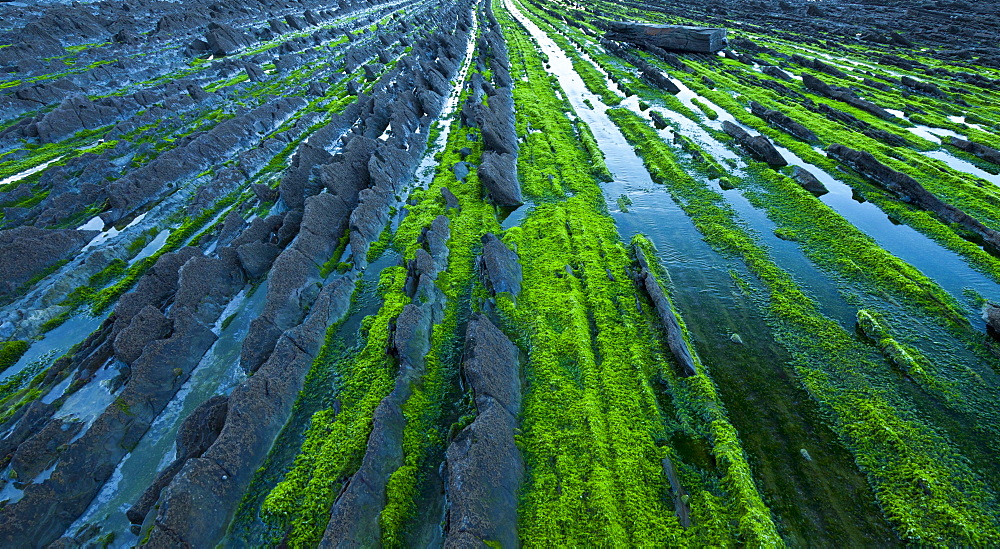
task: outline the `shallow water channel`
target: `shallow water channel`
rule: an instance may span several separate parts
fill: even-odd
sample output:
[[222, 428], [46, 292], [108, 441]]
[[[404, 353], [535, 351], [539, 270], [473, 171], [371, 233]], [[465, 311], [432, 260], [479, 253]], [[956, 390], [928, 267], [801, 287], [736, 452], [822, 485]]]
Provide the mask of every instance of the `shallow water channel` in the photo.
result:
[[[652, 181], [641, 160], [605, 113], [607, 107], [588, 91], [563, 51], [508, 0], [504, 4], [528, 30], [548, 57], [551, 68], [579, 116], [590, 126], [616, 180], [603, 186], [610, 208], [621, 193], [633, 200], [628, 213], [617, 212], [612, 215], [624, 240], [641, 231], [654, 242], [673, 282], [672, 295], [695, 340], [697, 351], [708, 365], [754, 469], [766, 502], [773, 509], [783, 536], [793, 545], [827, 544], [832, 545], [889, 544], [897, 540], [877, 508], [864, 476], [858, 471], [851, 457], [819, 416], [815, 405], [789, 372], [787, 352], [775, 342], [752, 300], [737, 291], [728, 270], [744, 271], [740, 265], [715, 253], [704, 241], [694, 225], [663, 188]], [[736, 344], [728, 337], [738, 332], [745, 344]], [[589, 109], [583, 101], [587, 98], [596, 108]]]
[[[66, 535], [75, 535], [80, 528], [91, 524], [99, 527], [101, 531], [117, 533], [111, 547], [131, 547], [139, 540], [131, 533], [125, 513], [150, 485], [158, 472], [166, 467], [176, 456], [175, 434], [183, 420], [198, 406], [214, 395], [229, 393], [245, 376], [240, 365], [240, 352], [251, 322], [262, 312], [267, 292], [266, 279], [247, 297], [247, 290], [241, 291], [224, 310], [214, 328], [219, 337], [133, 450], [123, 458], [110, 478], [82, 516], [67, 530]], [[222, 323], [232, 315], [236, 315], [223, 327]]]

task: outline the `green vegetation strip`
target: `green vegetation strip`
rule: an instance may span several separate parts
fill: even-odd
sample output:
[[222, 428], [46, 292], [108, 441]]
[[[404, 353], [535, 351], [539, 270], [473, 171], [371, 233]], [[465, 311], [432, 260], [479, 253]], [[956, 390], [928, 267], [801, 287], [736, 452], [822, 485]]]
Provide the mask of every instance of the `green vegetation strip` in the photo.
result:
[[683, 530], [667, 503], [669, 491], [660, 461], [673, 451], [656, 444], [665, 437], [667, 427], [649, 379], [668, 370], [662, 344], [650, 329], [649, 317], [635, 310], [636, 289], [627, 274], [632, 262], [607, 211], [592, 163], [603, 163], [577, 144], [573, 123], [561, 113], [572, 108], [553, 93], [557, 86], [546, 73], [534, 44], [505, 12], [497, 15], [508, 39], [514, 74], [517, 129], [524, 140], [518, 162], [523, 189], [538, 202], [521, 226], [508, 230], [504, 239], [524, 258], [524, 288], [516, 304], [503, 296], [498, 302], [506, 318], [505, 327], [528, 352], [526, 370], [529, 386], [524, 399], [524, 421], [519, 439], [529, 469], [521, 505], [521, 537], [541, 545], [669, 545], [681, 543], [726, 544], [737, 538], [750, 545], [774, 545], [782, 543], [754, 484], [733, 427], [726, 421], [710, 379], [700, 375], [678, 383], [699, 413], [701, 434], [711, 440], [721, 471], [721, 479], [692, 481], [692, 511], [703, 527]]
[[6, 371], [10, 366], [14, 365], [27, 350], [29, 346], [28, 342], [18, 340], [16, 341], [0, 342], [0, 373]]
[[914, 542], [984, 544], [1000, 542], [1000, 532], [995, 514], [995, 497], [969, 467], [967, 461], [943, 438], [921, 422], [887, 387], [873, 386], [870, 379], [877, 379], [883, 363], [835, 322], [819, 313], [818, 307], [737, 221], [737, 216], [721, 195], [693, 179], [680, 167], [672, 151], [641, 118], [627, 110], [617, 109], [608, 112], [642, 157], [655, 180], [665, 185], [714, 248], [741, 258], [766, 288], [766, 306], [777, 337], [795, 357], [795, 368], [806, 389], [830, 415], [835, 429], [839, 432], [874, 487], [882, 507], [903, 538]]

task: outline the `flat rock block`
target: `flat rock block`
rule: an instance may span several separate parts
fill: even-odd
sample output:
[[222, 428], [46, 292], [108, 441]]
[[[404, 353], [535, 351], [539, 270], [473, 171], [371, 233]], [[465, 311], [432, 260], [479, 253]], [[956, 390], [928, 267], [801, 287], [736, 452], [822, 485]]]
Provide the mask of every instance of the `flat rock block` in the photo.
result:
[[648, 24], [629, 22], [612, 22], [606, 36], [608, 39], [658, 47], [667, 50], [687, 52], [710, 53], [715, 53], [728, 46], [727, 29], [676, 25]]

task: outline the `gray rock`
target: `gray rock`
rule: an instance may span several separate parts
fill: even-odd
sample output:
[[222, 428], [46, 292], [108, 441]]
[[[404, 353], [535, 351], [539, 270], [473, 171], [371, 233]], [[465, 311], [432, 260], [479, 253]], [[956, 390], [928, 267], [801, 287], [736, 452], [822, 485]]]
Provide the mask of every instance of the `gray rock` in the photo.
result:
[[762, 67], [761, 71], [765, 74], [781, 80], [788, 81], [792, 80], [792, 77], [787, 73], [775, 66], [771, 65], [769, 65]]
[[771, 110], [756, 102], [752, 101], [750, 103], [751, 113], [761, 118], [796, 138], [809, 142], [814, 142], [818, 141], [817, 136], [809, 129], [780, 112], [776, 110]]
[[210, 23], [208, 31], [205, 36], [205, 41], [208, 50], [214, 55], [218, 57], [230, 55], [237, 52], [242, 49], [247, 47], [253, 43], [252, 37], [228, 25], [219, 23]]
[[456, 196], [446, 187], [441, 187], [441, 193], [445, 203], [446, 209], [460, 209], [460, 205], [458, 200]]
[[455, 177], [457, 181], [462, 181], [468, 176], [470, 169], [471, 164], [462, 161], [455, 164], [452, 169]]
[[839, 144], [832, 144], [827, 149], [827, 154], [857, 171], [878, 185], [894, 194], [903, 201], [932, 212], [948, 224], [955, 224], [983, 239], [983, 246], [995, 254], [1000, 254], [1000, 233], [986, 226], [959, 209], [943, 201], [925, 189], [918, 181], [907, 175], [896, 171], [881, 163], [866, 151], [857, 151]]
[[323, 342], [323, 334], [326, 326], [339, 320], [348, 311], [356, 279], [350, 274], [327, 285], [316, 299], [305, 324], [315, 324], [315, 328], [304, 331], [315, 335], [311, 338], [297, 337], [295, 344], [289, 337], [281, 337], [269, 359], [258, 371], [235, 388], [230, 396], [225, 423], [218, 437], [201, 457], [188, 460], [181, 471], [162, 492], [159, 508], [149, 540], [151, 546], [175, 544], [179, 538], [194, 547], [214, 546], [222, 537], [232, 514], [241, 500], [250, 481], [271, 448], [274, 438], [285, 424], [308, 371]]
[[886, 120], [890, 120], [895, 118], [895, 116], [872, 102], [859, 98], [854, 92], [849, 89], [830, 85], [823, 81], [807, 73], [803, 73], [802, 77], [804, 86], [809, 90], [821, 95], [834, 99], [842, 101], [864, 111]]
[[958, 138], [949, 135], [947, 143], [952, 146], [976, 156], [984, 160], [1000, 165], [1000, 150], [995, 149], [981, 144]]
[[59, 262], [72, 256], [78, 251], [92, 238], [97, 235], [97, 231], [79, 231], [68, 229], [43, 229], [23, 226], [6, 230], [0, 230], [0, 248], [3, 252], [0, 256], [0, 296], [9, 295], [37, 275], [54, 266]]
[[487, 197], [496, 205], [506, 207], [516, 207], [523, 204], [520, 186], [517, 174], [516, 158], [510, 154], [499, 154], [487, 151], [483, 153], [480, 165], [476, 171]]
[[463, 371], [476, 397], [477, 418], [456, 436], [446, 451], [447, 495], [445, 547], [481, 546], [488, 539], [506, 547], [516, 547], [519, 542], [517, 531], [518, 494], [524, 471], [523, 460], [513, 438], [521, 403], [519, 369], [516, 347], [485, 316], [477, 315], [470, 321], [467, 334], [466, 355]]
[[767, 163], [773, 167], [779, 167], [786, 166], [787, 162], [778, 152], [767, 138], [763, 136], [752, 136], [740, 127], [729, 121], [724, 121], [721, 128], [729, 135], [735, 139], [738, 144], [742, 147], [756, 159]]
[[823, 184], [811, 173], [805, 169], [799, 166], [793, 166], [792, 177], [801, 187], [817, 196], [820, 196], [829, 192]]
[[521, 292], [522, 270], [518, 255], [504, 244], [501, 240], [491, 233], [487, 233], [482, 237], [483, 249], [479, 265], [486, 287], [495, 294], [507, 292], [515, 297]]
[[159, 309], [151, 305], [147, 305], [132, 318], [130, 323], [118, 333], [113, 344], [115, 354], [117, 358], [130, 365], [139, 358], [146, 346], [153, 341], [167, 338], [172, 330], [173, 322], [162, 314]]
[[653, 303], [662, 325], [666, 333], [668, 346], [677, 362], [683, 376], [687, 377], [697, 375], [698, 371], [693, 357], [687, 343], [684, 338], [680, 324], [669, 298], [649, 269], [649, 265], [645, 254], [640, 250], [637, 255], [641, 270], [636, 281], [646, 292]]
[[1000, 335], [1000, 305], [993, 303], [988, 303], [985, 307], [983, 313], [983, 318], [986, 322], [987, 326], [996, 334]]
[[611, 40], [621, 41], [654, 46], [670, 51], [705, 53], [713, 54], [723, 49], [728, 45], [726, 29], [675, 25], [664, 25], [623, 22], [610, 22], [606, 37]]

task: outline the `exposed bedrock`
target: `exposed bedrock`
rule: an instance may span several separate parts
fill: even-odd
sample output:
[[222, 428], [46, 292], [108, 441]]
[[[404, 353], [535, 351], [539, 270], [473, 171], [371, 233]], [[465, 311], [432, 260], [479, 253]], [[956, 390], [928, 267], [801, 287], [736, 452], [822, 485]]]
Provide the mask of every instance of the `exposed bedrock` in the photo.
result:
[[820, 95], [841, 101], [885, 120], [890, 120], [895, 118], [895, 116], [873, 102], [859, 98], [851, 89], [830, 85], [806, 72], [802, 74], [803, 83], [807, 89]]
[[729, 135], [734, 138], [736, 142], [752, 156], [758, 160], [765, 162], [773, 167], [782, 167], [787, 165], [787, 161], [780, 154], [766, 137], [761, 135], [756, 136], [752, 136], [741, 127], [729, 121], [724, 121], [721, 128]]
[[901, 200], [934, 213], [947, 223], [957, 225], [970, 232], [983, 241], [983, 245], [994, 254], [1000, 254], [1000, 233], [986, 226], [957, 208], [944, 202], [928, 191], [915, 179], [905, 174], [896, 171], [881, 163], [868, 152], [854, 150], [839, 144], [832, 144], [827, 149], [827, 154], [863, 175], [878, 185], [894, 194]]
[[516, 155], [518, 151], [517, 136], [514, 124], [514, 107], [511, 88], [495, 88], [489, 96], [489, 106], [478, 105], [475, 116], [478, 127], [482, 130], [483, 143], [486, 150], [502, 154], [506, 153]]
[[822, 103], [818, 104], [807, 102], [804, 106], [824, 115], [829, 119], [858, 129], [862, 134], [893, 146], [907, 146], [907, 141], [901, 137], [888, 131], [877, 128], [866, 122], [861, 120], [853, 115], [834, 108]]
[[173, 322], [164, 316], [158, 307], [147, 305], [132, 318], [130, 323], [118, 332], [113, 345], [115, 355], [126, 364], [131, 364], [140, 356], [147, 345], [156, 340], [163, 339], [169, 336], [173, 327]]
[[515, 297], [520, 293], [522, 280], [522, 270], [518, 255], [504, 244], [501, 240], [491, 233], [487, 233], [482, 238], [483, 250], [478, 263], [481, 276], [488, 290], [495, 294], [506, 292]]
[[682, 373], [685, 377], [699, 374], [696, 365], [685, 338], [676, 313], [670, 300], [653, 274], [649, 270], [649, 263], [643, 251], [639, 250], [636, 254], [640, 267], [640, 271], [636, 278], [636, 282], [648, 295], [653, 303], [661, 323], [666, 333], [668, 345]]
[[995, 336], [1000, 337], [1000, 305], [993, 303], [987, 303], [983, 311], [983, 318], [985, 321], [988, 328], [992, 331]]
[[620, 57], [627, 62], [638, 68], [642, 77], [652, 85], [669, 93], [676, 94], [680, 92], [680, 88], [658, 68], [636, 54], [631, 50], [614, 41], [602, 38], [600, 43], [608, 52]]
[[340, 320], [347, 312], [356, 281], [352, 273], [326, 284], [314, 302], [304, 322], [282, 334], [267, 360], [252, 376], [235, 388], [229, 398], [225, 422], [217, 438], [200, 457], [188, 459], [181, 470], [160, 493], [157, 513], [148, 542], [148, 546], [173, 546], [179, 544], [194, 547], [213, 546], [222, 536], [235, 509], [255, 472], [266, 456], [276, 436], [287, 420], [295, 400], [304, 382], [305, 375], [323, 344], [327, 326]]
[[984, 160], [1000, 165], [1000, 150], [995, 149], [978, 143], [950, 136], [947, 142], [948, 144], [978, 157]]
[[74, 255], [92, 238], [97, 235], [97, 231], [88, 231], [45, 229], [30, 227], [18, 227], [10, 230], [0, 230], [0, 248], [3, 252], [0, 256], [0, 297], [11, 294], [35, 276], [56, 265], [61, 261]]
[[446, 451], [447, 493], [444, 547], [480, 546], [487, 541], [497, 542], [504, 547], [518, 547], [517, 520], [518, 491], [524, 475], [523, 460], [513, 438], [521, 407], [521, 383], [519, 375], [518, 350], [503, 333], [484, 316], [477, 313], [469, 322], [466, 335], [466, 352], [462, 370], [464, 378], [474, 393], [477, 411], [476, 419], [456, 436]]
[[810, 172], [800, 166], [793, 166], [792, 171], [792, 178], [804, 189], [817, 196], [820, 196], [829, 192], [823, 184]]
[[418, 250], [417, 257], [409, 266], [407, 287], [414, 301], [406, 305], [396, 320], [391, 352], [398, 358], [398, 371], [393, 389], [378, 405], [373, 414], [372, 427], [361, 464], [342, 490], [331, 510], [331, 514], [320, 547], [367, 546], [377, 544], [380, 539], [379, 513], [385, 504], [387, 483], [393, 472], [403, 465], [402, 431], [407, 423], [401, 409], [412, 393], [412, 385], [423, 376], [425, 369], [425, 357], [430, 350], [432, 327], [441, 320], [445, 296], [433, 282], [440, 270], [446, 266], [449, 253], [446, 244], [450, 233], [446, 216], [439, 216], [424, 235], [425, 249]]
[[265, 361], [283, 332], [296, 326], [302, 321], [321, 288], [320, 266], [331, 257], [344, 230], [350, 206], [339, 197], [329, 193], [321, 193], [306, 199], [305, 208], [296, 238], [274, 261], [268, 275], [268, 285], [264, 308], [260, 316], [252, 322], [241, 352], [241, 365], [247, 373], [256, 371]]
[[610, 22], [607, 35], [608, 39], [655, 46], [665, 50], [701, 53], [716, 53], [727, 46], [727, 33], [726, 29], [688, 26], [647, 24], [626, 22]]
[[[83, 381], [115, 355], [127, 362], [120, 383], [124, 385], [114, 400], [86, 430], [59, 448], [59, 459], [47, 480], [26, 486], [23, 499], [0, 510], [0, 539], [7, 543], [21, 543], [26, 532], [44, 544], [56, 539], [86, 508], [120, 461], [139, 441], [217, 338], [209, 328], [217, 320], [226, 304], [244, 284], [244, 274], [237, 264], [220, 257], [205, 257], [196, 248], [185, 248], [165, 254], [141, 277], [134, 290], [120, 299], [111, 318], [89, 339], [76, 375]], [[42, 428], [22, 445], [27, 453], [39, 443], [56, 444], [59, 437], [42, 438], [49, 430]], [[45, 462], [41, 454], [35, 453], [39, 463]]]
[[160, 492], [184, 466], [188, 459], [200, 457], [217, 438], [224, 424], [228, 408], [228, 396], [217, 395], [210, 398], [193, 411], [184, 421], [178, 430], [176, 443], [177, 449], [177, 458], [158, 474], [152, 483], [126, 512], [127, 517], [132, 524], [142, 524], [146, 516], [158, 499]]
[[761, 118], [781, 130], [801, 140], [809, 142], [813, 142], [817, 141], [817, 136], [810, 130], [801, 124], [795, 121], [786, 115], [776, 110], [771, 110], [756, 102], [750, 101], [750, 107], [751, 113]]
[[498, 154], [488, 150], [482, 154], [480, 165], [477, 170], [477, 174], [483, 187], [484, 193], [488, 199], [498, 206], [507, 207], [516, 207], [523, 204], [520, 186], [517, 174], [517, 160], [515, 156], [510, 154]]
[[255, 109], [240, 117], [225, 120], [209, 131], [198, 136], [183, 146], [168, 150], [147, 165], [134, 171], [110, 184], [107, 193], [111, 210], [101, 214], [106, 223], [116, 222], [140, 207], [160, 196], [169, 183], [195, 175], [209, 167], [215, 159], [236, 153], [257, 143], [263, 134], [275, 129], [297, 110], [305, 106], [305, 100], [297, 97], [278, 99]]
[[60, 537], [73, 520], [83, 512], [128, 451], [136, 445], [156, 417], [190, 373], [197, 361], [215, 340], [214, 334], [198, 322], [182, 314], [175, 319], [179, 325], [169, 339], [155, 341], [144, 350], [142, 356], [132, 365], [131, 378], [113, 404], [101, 414], [81, 438], [66, 448], [50, 477], [44, 482], [27, 485], [21, 500], [4, 508], [0, 515], [0, 539], [7, 546], [21, 545], [29, 532], [32, 539], [43, 545]]
[[932, 96], [940, 98], [946, 97], [944, 94], [936, 84], [928, 82], [920, 81], [908, 76], [903, 76], [900, 81], [903, 86], [907, 87]]

